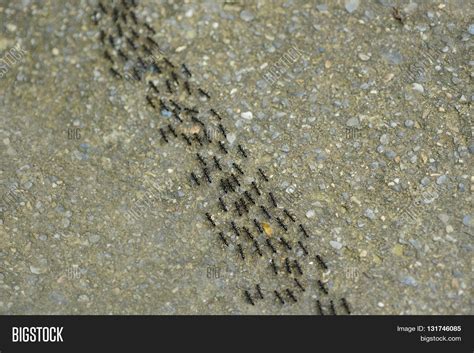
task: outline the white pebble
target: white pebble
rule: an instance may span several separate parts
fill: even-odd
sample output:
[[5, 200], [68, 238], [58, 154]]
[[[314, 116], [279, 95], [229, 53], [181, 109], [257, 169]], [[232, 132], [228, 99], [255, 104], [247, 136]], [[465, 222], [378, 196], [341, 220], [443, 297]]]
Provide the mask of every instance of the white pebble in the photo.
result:
[[249, 112], [245, 112], [241, 113], [241, 116], [243, 119], [250, 120], [254, 117], [253, 116], [252, 112], [248, 111]]

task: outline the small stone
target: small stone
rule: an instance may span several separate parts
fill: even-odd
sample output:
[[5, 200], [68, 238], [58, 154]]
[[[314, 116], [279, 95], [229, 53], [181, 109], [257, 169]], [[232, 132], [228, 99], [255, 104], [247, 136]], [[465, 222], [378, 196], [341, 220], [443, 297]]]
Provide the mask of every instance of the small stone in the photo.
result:
[[242, 12], [241, 10], [240, 17], [241, 19], [247, 22], [252, 21], [255, 17], [253, 13], [247, 10], [243, 10]]
[[330, 245], [337, 250], [340, 250], [342, 248], [342, 244], [340, 242], [336, 241], [330, 241]]
[[447, 176], [446, 175], [442, 175], [438, 177], [436, 181], [437, 184], [440, 185], [445, 183], [447, 179]]
[[412, 87], [413, 89], [414, 90], [421, 93], [424, 93], [424, 88], [421, 84], [417, 83], [413, 83]]
[[346, 125], [350, 127], [354, 127], [359, 125], [359, 121], [358, 117], [351, 117], [353, 118], [349, 118], [346, 122]]
[[96, 243], [100, 240], [100, 236], [97, 234], [90, 234], [88, 238], [90, 243]]
[[416, 280], [413, 277], [409, 276], [405, 276], [401, 281], [403, 284], [411, 286], [416, 286], [417, 284]]
[[474, 35], [474, 24], [470, 24], [468, 28], [468, 32], [472, 35]]
[[358, 56], [360, 60], [364, 61], [368, 61], [370, 58], [371, 57], [367, 55], [362, 53], [359, 53]]
[[359, 0], [345, 0], [345, 8], [347, 12], [352, 13], [358, 8], [360, 3]]
[[365, 211], [364, 215], [368, 218], [372, 220], [375, 219], [375, 214], [373, 210], [368, 208]]
[[314, 210], [310, 210], [306, 212], [306, 217], [309, 218], [313, 218], [315, 216], [315, 212]]
[[228, 133], [227, 135], [227, 139], [230, 144], [232, 145], [236, 139], [236, 134], [234, 133]]
[[243, 119], [250, 120], [254, 117], [253, 116], [252, 112], [248, 111], [249, 112], [245, 112], [241, 113], [241, 116]]
[[450, 217], [446, 214], [442, 213], [443, 214], [439, 214], [438, 217], [444, 224], [448, 224], [446, 223], [448, 222]]
[[465, 215], [463, 218], [463, 224], [466, 226], [470, 227], [474, 226], [474, 224], [472, 223], [474, 223], [472, 218], [471, 215]]
[[380, 138], [380, 140], [379, 140], [381, 144], [385, 145], [388, 144], [389, 140], [387, 134], [383, 134]]
[[406, 126], [404, 127], [410, 128], [414, 126], [414, 124], [413, 120], [408, 120], [410, 119], [406, 120], [404, 124]]
[[454, 229], [451, 225], [447, 225], [446, 227], [446, 231], [447, 233], [451, 233], [455, 230]]

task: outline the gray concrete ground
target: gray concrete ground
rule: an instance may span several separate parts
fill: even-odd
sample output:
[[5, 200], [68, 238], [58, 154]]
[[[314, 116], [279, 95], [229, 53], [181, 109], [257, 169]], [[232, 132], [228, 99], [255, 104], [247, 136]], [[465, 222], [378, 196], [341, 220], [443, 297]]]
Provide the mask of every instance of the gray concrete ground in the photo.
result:
[[[249, 169], [264, 168], [269, 179], [268, 188], [312, 234], [305, 244], [311, 254], [322, 254], [330, 269], [322, 272], [314, 256], [296, 255], [305, 270], [301, 280], [307, 291], [298, 293], [298, 303], [281, 305], [272, 295], [274, 287], [287, 283], [269, 270], [267, 258], [249, 254], [243, 262], [235, 250], [224, 248], [203, 214], [210, 211], [216, 217], [224, 217], [215, 205], [220, 190], [215, 185], [194, 187], [188, 173], [197, 168], [193, 150], [176, 138], [165, 144], [158, 131], [164, 118], [147, 107], [145, 84], [113, 79], [99, 39], [99, 26], [92, 23], [97, 1], [0, 1], [0, 75], [0, 176], [2, 197], [0, 219], [0, 314], [318, 314], [316, 299], [324, 300], [316, 281], [320, 278], [336, 300], [345, 297], [354, 314], [472, 314], [473, 217], [472, 132], [474, 11], [471, 1], [234, 1], [140, 1], [135, 11], [139, 19], [152, 25], [164, 54], [178, 64], [184, 62], [193, 74], [192, 82], [205, 88], [212, 97], [212, 106], [225, 117], [228, 145], [245, 144], [250, 155], [246, 165]], [[253, 293], [254, 284], [260, 283], [266, 298], [249, 305], [242, 292], [247, 289]], [[141, 213], [131, 220], [132, 210]]]

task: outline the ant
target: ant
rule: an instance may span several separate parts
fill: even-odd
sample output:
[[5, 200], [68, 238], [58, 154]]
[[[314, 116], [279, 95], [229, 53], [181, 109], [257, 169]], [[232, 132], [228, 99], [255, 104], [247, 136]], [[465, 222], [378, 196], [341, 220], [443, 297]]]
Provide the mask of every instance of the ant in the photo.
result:
[[156, 34], [156, 32], [149, 24], [145, 22], [144, 25], [152, 34]]
[[325, 270], [329, 269], [328, 268], [326, 264], [322, 259], [320, 255], [316, 255], [316, 258], [321, 267]]
[[235, 169], [240, 173], [238, 174], [244, 175], [244, 173], [240, 167], [239, 165], [234, 162], [232, 164]]
[[351, 313], [349, 306], [345, 298], [342, 298], [341, 301], [342, 304], [348, 314], [350, 315]]
[[244, 292], [247, 300], [250, 304], [254, 306], [255, 305], [250, 294], [246, 289]]
[[217, 120], [222, 120], [221, 116], [213, 109], [210, 109], [210, 111], [212, 114], [213, 115], [219, 119]]
[[255, 239], [254, 241], [254, 245], [256, 249], [256, 252], [260, 255], [258, 256], [263, 256], [263, 255], [260, 249], [258, 242]]
[[254, 224], [256, 228], [257, 228], [259, 232], [263, 234], [263, 229], [260, 224], [257, 220], [257, 219], [254, 218], [253, 221]]
[[281, 304], [285, 304], [285, 303], [279, 292], [275, 290], [274, 293], [275, 295], [278, 299]]
[[224, 236], [223, 232], [219, 232], [219, 236], [223, 243], [228, 247], [229, 244], [228, 243]]
[[254, 239], [254, 238], [247, 227], [243, 226], [242, 228], [244, 232], [247, 236], [249, 239], [253, 241]]
[[184, 72], [188, 77], [192, 77], [192, 74], [191, 73], [185, 64], [183, 62], [182, 67]]
[[238, 148], [239, 152], [241, 153], [244, 158], [247, 158], [247, 155], [245, 151], [241, 145], [239, 143]]
[[257, 284], [256, 287], [257, 292], [262, 300], [263, 298], [264, 300], [263, 292], [262, 294], [261, 288], [259, 284]]
[[323, 309], [319, 300], [316, 301], [318, 309], [320, 315], [323, 316], [325, 315]]
[[104, 57], [113, 64], [114, 64], [114, 62], [110, 55], [106, 50], [104, 53]]
[[212, 179], [211, 179], [207, 168], [204, 167], [202, 170], [203, 170], [203, 173], [206, 178], [208, 182], [208, 183], [212, 183]]
[[248, 213], [249, 211], [244, 199], [242, 198], [240, 198], [240, 202], [245, 212]]
[[223, 125], [219, 123], [218, 128], [219, 126], [219, 129], [221, 132], [224, 138], [227, 138], [227, 135], [225, 129]]
[[272, 251], [272, 253], [277, 253], [277, 252], [270, 240], [270, 239], [267, 238], [266, 240], [266, 244], [269, 246]]
[[333, 315], [337, 315], [334, 304], [332, 300], [330, 300], [330, 306], [331, 312]]
[[168, 140], [164, 131], [161, 127], [159, 130], [162, 137], [165, 142], [168, 143]]
[[209, 94], [207, 92], [200, 88], [198, 88], [199, 93], [203, 96], [204, 96], [208, 99], [210, 99], [211, 98]]
[[238, 244], [238, 250], [240, 255], [243, 261], [244, 259], [245, 261], [245, 258], [241, 244]]
[[214, 228], [215, 226], [216, 228], [216, 225], [210, 214], [206, 212], [205, 214], [208, 220]]
[[292, 248], [288, 242], [287, 242], [285, 238], [281, 237], [279, 239], [282, 244], [289, 250], [292, 250]]
[[126, 38], [129, 45], [132, 49], [132, 50], [136, 51], [137, 50], [137, 46], [135, 44], [132, 39], [127, 37], [128, 38]]
[[255, 202], [248, 191], [246, 191], [248, 190], [244, 191], [244, 194], [250, 202], [251, 203], [254, 205], [255, 205]]
[[267, 177], [261, 168], [258, 168], [258, 170], [262, 178], [267, 182], [269, 181]]
[[327, 295], [328, 294], [328, 290], [327, 289], [324, 285], [319, 279], [318, 282], [319, 287], [323, 293]]
[[214, 164], [218, 170], [222, 171], [222, 167], [220, 165], [218, 158], [215, 156], [213, 156]]
[[224, 212], [228, 212], [228, 210], [222, 198], [220, 197], [219, 196], [219, 200], [221, 208]]
[[288, 258], [285, 258], [285, 267], [288, 273], [290, 274], [292, 273], [289, 260]]
[[184, 84], [186, 91], [188, 94], [189, 95], [191, 95], [191, 91], [190, 89], [189, 82], [187, 81], [185, 81]]
[[297, 300], [294, 295], [292, 291], [290, 289], [286, 289], [286, 291], [289, 297], [295, 302], [297, 302]]
[[195, 183], [196, 183], [199, 187], [200, 183], [197, 177], [194, 172], [191, 172], [191, 177]]
[[288, 230], [288, 228], [287, 227], [279, 217], [276, 217], [277, 222], [281, 228], [285, 230], [286, 233]]
[[292, 222], [295, 222], [295, 220], [293, 216], [291, 215], [287, 209], [284, 209], [284, 212], [287, 216]]
[[224, 152], [224, 154], [228, 154], [228, 152], [226, 148], [225, 147], [225, 146], [222, 141], [219, 141], [219, 146], [222, 152]]
[[300, 225], [299, 223], [299, 228], [302, 232], [306, 238], [309, 238], [309, 236], [306, 230], [301, 223]]
[[175, 68], [175, 65], [169, 60], [165, 57], [163, 57], [163, 59], [167, 65], [171, 67], [171, 68]]
[[173, 127], [169, 124], [168, 123], [168, 128], [171, 133], [172, 133], [175, 138], [177, 137], [177, 134]]
[[269, 195], [272, 203], [275, 208], [277, 207], [277, 203], [275, 198], [273, 194], [271, 193], [273, 192], [269, 192]]
[[295, 283], [300, 290], [304, 292], [305, 292], [305, 289], [298, 280], [297, 278], [294, 278]]
[[267, 217], [268, 219], [272, 219], [271, 215], [269, 213], [266, 208], [262, 205], [260, 207], [262, 211]]
[[147, 101], [150, 106], [154, 109], [156, 109], [156, 108], [151, 98], [147, 95], [146, 98]]
[[261, 193], [255, 182], [256, 181], [252, 181], [252, 183], [251, 183], [253, 188], [256, 192], [259, 197], [261, 195]]
[[181, 135], [185, 141], [186, 141], [189, 146], [193, 145], [192, 144], [191, 140], [189, 138], [186, 134], [182, 133], [181, 134]]
[[294, 268], [295, 266], [297, 270], [300, 275], [303, 275], [303, 272], [300, 265], [297, 260], [294, 260]]
[[117, 78], [120, 78], [121, 80], [122, 76], [118, 71], [113, 68], [110, 68], [110, 72]]
[[301, 241], [298, 241], [299, 246], [300, 246], [303, 251], [305, 255], [308, 255], [308, 251], [307, 250], [304, 246]]
[[234, 221], [231, 221], [231, 226], [233, 230], [237, 237], [239, 237], [240, 236], [239, 231]]
[[234, 203], [236, 210], [238, 213], [239, 217], [243, 216], [242, 215], [241, 208], [240, 210], [240, 205], [236, 200]]
[[278, 273], [278, 271], [273, 259], [271, 259], [270, 262], [272, 268], [275, 275], [279, 274]]
[[199, 153], [196, 153], [196, 156], [198, 160], [203, 166], [207, 166], [207, 164], [205, 160], [203, 158]]
[[155, 84], [151, 81], [148, 81], [148, 83], [150, 87], [151, 88], [158, 94], [160, 93], [158, 89]]

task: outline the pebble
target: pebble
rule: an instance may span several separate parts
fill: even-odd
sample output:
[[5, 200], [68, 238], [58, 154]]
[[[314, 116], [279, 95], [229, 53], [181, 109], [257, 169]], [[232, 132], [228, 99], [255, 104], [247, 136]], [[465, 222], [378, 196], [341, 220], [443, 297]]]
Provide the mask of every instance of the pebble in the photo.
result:
[[355, 127], [359, 125], [359, 121], [358, 117], [353, 117], [351, 118], [346, 121], [346, 125], [350, 127]]
[[100, 240], [100, 236], [97, 234], [90, 234], [88, 238], [90, 243], [96, 243]]
[[414, 126], [414, 124], [413, 120], [408, 119], [408, 121], [407, 119], [404, 123], [405, 127], [410, 128]]
[[249, 112], [242, 112], [241, 115], [242, 118], [247, 120], [251, 120], [253, 117], [253, 116], [252, 112], [248, 111]]
[[251, 12], [247, 10], [243, 10], [242, 12], [241, 10], [240, 17], [241, 19], [247, 22], [252, 21], [255, 17], [255, 15]]
[[364, 215], [368, 218], [372, 220], [375, 219], [375, 214], [373, 210], [368, 208], [365, 211]]
[[446, 231], [447, 233], [451, 233], [455, 230], [454, 229], [451, 225], [447, 225], [446, 227]]
[[345, 8], [347, 12], [352, 13], [359, 7], [360, 1], [358, 0], [346, 0], [345, 3]]
[[474, 223], [472, 218], [471, 215], [466, 215], [463, 217], [463, 221], [462, 221], [464, 225], [470, 227], [474, 225], [473, 223]]
[[364, 61], [368, 61], [370, 58], [371, 57], [367, 55], [362, 53], [359, 53], [358, 56], [360, 60]]
[[383, 134], [380, 138], [380, 140], [379, 140], [381, 144], [385, 145], [388, 144], [389, 140], [387, 134]]
[[313, 218], [315, 216], [315, 212], [314, 210], [310, 210], [306, 212], [306, 217], [309, 218]]
[[340, 250], [342, 248], [342, 244], [340, 242], [336, 241], [330, 241], [330, 245], [334, 248], [338, 250]]
[[470, 24], [468, 28], [468, 32], [472, 35], [474, 35], [474, 24]]
[[404, 276], [406, 277], [402, 278], [401, 282], [406, 285], [412, 286], [416, 286], [417, 284], [416, 280], [412, 277], [410, 276]]
[[230, 144], [232, 145], [236, 139], [236, 134], [234, 133], [228, 133], [227, 135], [227, 139]]
[[412, 87], [413, 89], [414, 90], [421, 93], [424, 93], [424, 88], [421, 84], [417, 83], [413, 83]]
[[442, 175], [438, 177], [436, 181], [437, 184], [440, 185], [445, 183], [447, 179], [447, 176], [446, 175]]

